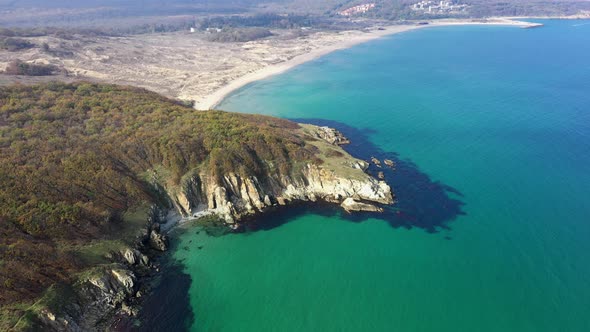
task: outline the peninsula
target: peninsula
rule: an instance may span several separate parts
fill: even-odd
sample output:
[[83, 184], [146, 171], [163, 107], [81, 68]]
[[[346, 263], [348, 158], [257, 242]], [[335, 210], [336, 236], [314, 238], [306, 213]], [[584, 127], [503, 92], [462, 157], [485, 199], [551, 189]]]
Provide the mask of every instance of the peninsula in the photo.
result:
[[[377, 179], [366, 173], [369, 164], [350, 155], [338, 145], [348, 142], [337, 130], [263, 116], [231, 113], [215, 110], [227, 96], [253, 82], [275, 75], [334, 51], [393, 34], [434, 27], [462, 25], [499, 25], [525, 29], [542, 25], [510, 17], [496, 17], [512, 7], [487, 8], [487, 3], [468, 5], [445, 2], [433, 14], [428, 1], [392, 7], [392, 1], [351, 4], [343, 1], [172, 1], [148, 0], [122, 6], [119, 1], [97, 0], [77, 2], [29, 0], [0, 4], [0, 237], [0, 331], [81, 331], [114, 330], [122, 319], [136, 317], [154, 276], [162, 269], [157, 259], [170, 245], [166, 233], [180, 221], [199, 219], [228, 231], [240, 231], [245, 219], [298, 202], [329, 202], [349, 212], [379, 212], [394, 201], [394, 194], [380, 172]], [[579, 12], [577, 18], [588, 18], [587, 1], [566, 10], [560, 8], [533, 13], [568, 15]], [[384, 166], [396, 167], [392, 160], [384, 160]], [[517, 10], [522, 7], [517, 1], [509, 0]], [[509, 10], [510, 15], [519, 15], [521, 11]]]
[[344, 141], [335, 130], [263, 116], [228, 113], [219, 111], [198, 111], [143, 89], [111, 85], [82, 83], [71, 84], [51, 83], [46, 85], [8, 87], [0, 90], [0, 118], [2, 122], [0, 173], [0, 219], [3, 227], [0, 242], [0, 260], [2, 264], [0, 302], [5, 306], [2, 312], [2, 329], [76, 331], [108, 328], [115, 313], [133, 315], [143, 289], [140, 280], [157, 270], [150, 257], [168, 247], [166, 236], [160, 231], [179, 219], [209, 215], [235, 229], [242, 218], [297, 201], [323, 201], [339, 204], [348, 211], [381, 211], [379, 204], [393, 204], [393, 196], [389, 186], [365, 173], [368, 163], [355, 159], [335, 143]]

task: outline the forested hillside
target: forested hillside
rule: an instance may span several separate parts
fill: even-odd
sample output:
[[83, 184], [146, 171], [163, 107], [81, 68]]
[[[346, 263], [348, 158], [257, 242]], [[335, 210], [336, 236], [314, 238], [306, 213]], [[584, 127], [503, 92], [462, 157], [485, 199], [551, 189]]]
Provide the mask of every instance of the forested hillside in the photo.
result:
[[196, 169], [207, 172], [214, 178], [231, 171], [243, 175], [255, 175], [262, 179], [269, 172], [286, 175], [296, 172], [292, 166], [297, 160], [312, 160], [316, 151], [294, 132], [299, 126], [293, 122], [262, 116], [236, 114], [217, 111], [198, 111], [141, 89], [126, 87], [81, 83], [71, 85], [53, 83], [39, 86], [16, 86], [0, 89], [0, 251], [0, 306], [35, 298], [51, 283], [68, 280], [84, 267], [73, 251], [67, 249], [90, 240], [106, 236], [111, 225], [123, 223], [122, 215], [127, 209], [160, 199], [146, 170], [158, 169], [165, 183], [178, 184], [185, 173]]
[[[466, 6], [460, 10], [446, 10], [440, 11], [416, 10], [411, 7], [421, 0], [325, 0], [321, 1], [305, 0], [139, 0], [132, 1], [114, 0], [72, 1], [68, 0], [51, 1], [32, 0], [0, 1], [0, 27], [35, 27], [44, 26], [75, 27], [90, 27], [94, 29], [125, 31], [135, 31], [142, 25], [164, 26], [171, 25], [162, 29], [151, 29], [155, 32], [172, 31], [180, 29], [186, 30], [192, 24], [213, 17], [229, 21], [227, 26], [243, 25], [270, 28], [281, 26], [298, 27], [302, 22], [298, 17], [303, 17], [308, 26], [329, 28], [330, 24], [352, 22], [351, 18], [358, 19], [383, 19], [393, 21], [416, 19], [431, 19], [453, 17], [520, 16], [557, 16], [578, 14], [582, 11], [590, 9], [590, 2], [585, 0], [557, 0], [553, 1], [539, 0], [452, 0], [449, 4]], [[270, 14], [281, 15], [291, 14], [288, 24], [277, 24], [277, 20], [250, 19], [251, 15]], [[374, 3], [374, 8], [366, 12], [347, 16], [339, 15], [342, 11], [354, 6]], [[429, 5], [435, 6], [440, 2], [432, 1]]]

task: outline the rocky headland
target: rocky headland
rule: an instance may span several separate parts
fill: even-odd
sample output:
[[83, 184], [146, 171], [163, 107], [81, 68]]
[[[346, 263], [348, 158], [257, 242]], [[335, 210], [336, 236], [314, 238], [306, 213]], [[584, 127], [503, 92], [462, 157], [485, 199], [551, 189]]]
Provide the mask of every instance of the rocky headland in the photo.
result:
[[393, 204], [393, 197], [391, 189], [384, 181], [377, 180], [365, 172], [369, 164], [351, 156], [338, 145], [350, 143], [342, 134], [331, 128], [302, 124], [301, 135], [310, 141], [317, 137], [322, 141], [311, 141], [321, 152], [319, 162], [302, 164], [299, 178], [291, 177], [275, 174], [265, 174], [266, 179], [261, 179], [256, 176], [244, 177], [232, 172], [224, 175], [219, 181], [215, 181], [205, 173], [195, 174], [187, 178], [180, 186], [167, 189], [167, 194], [171, 198], [176, 209], [184, 218], [197, 217], [203, 213], [214, 213], [222, 218], [229, 224], [238, 223], [243, 217], [253, 215], [273, 206], [285, 206], [292, 202], [310, 202], [323, 201], [338, 204], [348, 211], [380, 211], [379, 204]]
[[[363, 211], [380, 212], [381, 205], [394, 203], [392, 191], [388, 184], [365, 173], [370, 163], [352, 157], [340, 145], [349, 143], [348, 139], [332, 128], [296, 123], [274, 118], [213, 111], [198, 111], [140, 89], [82, 83], [71, 85], [58, 84], [29, 87], [20, 86], [6, 90], [3, 96], [8, 132], [15, 142], [2, 147], [1, 175], [8, 180], [0, 193], [9, 198], [0, 215], [7, 233], [0, 243], [2, 258], [18, 272], [0, 275], [4, 284], [11, 286], [3, 290], [0, 299], [16, 319], [10, 327], [15, 330], [84, 331], [115, 329], [136, 316], [152, 279], [161, 269], [157, 258], [170, 247], [166, 232], [179, 221], [212, 216], [231, 231], [239, 229], [242, 222], [268, 210], [302, 202], [326, 202], [340, 205], [347, 212]], [[18, 246], [29, 247], [33, 260], [26, 262], [16, 255]], [[69, 275], [61, 274], [63, 263], [69, 257], [75, 257]], [[44, 276], [45, 290], [41, 293], [31, 285], [38, 285], [36, 273]], [[40, 250], [54, 249], [53, 261], [44, 260]], [[55, 275], [48, 274], [47, 264], [57, 265]], [[141, 211], [133, 223], [128, 211]], [[66, 134], [60, 129], [66, 120], [70, 129]], [[14, 281], [19, 274], [33, 278]], [[21, 206], [28, 206], [29, 214], [23, 214]], [[49, 140], [57, 140], [59, 144], [46, 145]], [[17, 99], [21, 104], [9, 102]]]
[[[302, 125], [301, 135], [321, 138], [315, 144], [323, 148], [327, 145], [341, 155], [338, 168], [326, 168], [323, 164], [334, 166], [328, 159], [320, 164], [304, 164], [301, 178], [295, 180], [273, 174], [266, 174], [271, 180], [262, 181], [255, 176], [245, 177], [232, 173], [224, 175], [219, 183], [204, 173], [190, 176], [180, 186], [164, 189], [173, 209], [168, 209], [155, 205], [151, 207], [146, 226], [140, 230], [134, 247], [129, 247], [110, 253], [113, 263], [89, 270], [71, 286], [67, 286], [68, 299], [49, 305], [41, 306], [37, 313], [38, 324], [46, 330], [63, 331], [88, 331], [112, 328], [122, 320], [126, 321], [137, 315], [141, 305], [141, 297], [149, 291], [151, 278], [160, 271], [160, 265], [151, 261], [168, 248], [168, 238], [161, 228], [180, 221], [175, 217], [181, 215], [184, 220], [197, 219], [201, 216], [215, 216], [223, 220], [230, 229], [236, 229], [245, 217], [252, 217], [273, 207], [287, 206], [291, 203], [323, 201], [340, 205], [347, 212], [367, 211], [372, 212], [382, 212], [380, 205], [394, 203], [391, 188], [383, 181], [377, 180], [365, 172], [369, 163], [354, 158], [337, 145], [342, 142], [349, 142], [342, 134], [331, 128]], [[334, 134], [326, 136], [326, 131]]]

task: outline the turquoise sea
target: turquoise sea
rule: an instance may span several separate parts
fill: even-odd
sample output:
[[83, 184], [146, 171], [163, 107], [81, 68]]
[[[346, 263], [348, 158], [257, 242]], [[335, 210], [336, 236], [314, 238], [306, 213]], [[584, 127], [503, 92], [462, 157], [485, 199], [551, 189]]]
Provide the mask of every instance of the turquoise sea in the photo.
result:
[[298, 207], [261, 217], [259, 226], [244, 233], [213, 237], [189, 228], [178, 236], [172, 257], [176, 263], [152, 301], [151, 330], [240, 331], [590, 331], [590, 21], [543, 21], [544, 27], [536, 29], [473, 26], [429, 28], [390, 36], [322, 57], [279, 76], [251, 84], [223, 101], [221, 110], [264, 114], [337, 127], [354, 142], [345, 149], [360, 158], [394, 158], [399, 168], [385, 174], [397, 195], [398, 202], [383, 215], [347, 215], [332, 207]]

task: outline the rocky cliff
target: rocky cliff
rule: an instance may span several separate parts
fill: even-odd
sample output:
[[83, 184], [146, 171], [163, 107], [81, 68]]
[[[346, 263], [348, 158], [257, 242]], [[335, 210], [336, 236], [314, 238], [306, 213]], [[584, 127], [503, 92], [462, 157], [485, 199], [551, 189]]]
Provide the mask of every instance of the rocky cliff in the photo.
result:
[[365, 172], [368, 166], [367, 162], [353, 158], [338, 145], [350, 143], [342, 134], [331, 128], [308, 125], [302, 125], [301, 133], [319, 149], [319, 159], [314, 163], [303, 163], [297, 176], [291, 176], [268, 174], [263, 179], [255, 176], [244, 177], [232, 172], [225, 175], [219, 180], [214, 180], [204, 172], [193, 174], [185, 178], [180, 187], [167, 188], [167, 192], [178, 212], [187, 218], [194, 217], [205, 211], [216, 213], [228, 223], [232, 224], [240, 221], [243, 217], [259, 213], [272, 206], [283, 206], [293, 202], [309, 201], [311, 202], [322, 201], [339, 204], [347, 211], [367, 211], [378, 212], [383, 210], [377, 204], [393, 204], [393, 195], [391, 189], [385, 182], [377, 180]]
[[[146, 256], [155, 256], [168, 248], [166, 236], [159, 230], [169, 228], [175, 222], [160, 223], [176, 214], [186, 218], [215, 213], [235, 228], [244, 217], [298, 201], [324, 201], [339, 204], [348, 211], [380, 211], [380, 204], [393, 203], [390, 187], [365, 173], [367, 162], [355, 159], [338, 146], [349, 142], [343, 135], [331, 128], [297, 124], [291, 121], [264, 116], [213, 111], [201, 112], [141, 89], [79, 82], [74, 84], [53, 83], [33, 86], [6, 87], [0, 96], [5, 132], [5, 144], [0, 144], [0, 226], [0, 263], [0, 330], [105, 330], [109, 317], [127, 312], [137, 297], [137, 290], [157, 267]], [[164, 211], [148, 217], [146, 206], [156, 205]], [[214, 217], [210, 220], [221, 232], [228, 229]], [[136, 242], [136, 232], [142, 233]]]
[[33, 314], [28, 319], [24, 319], [15, 326], [15, 330], [32, 331], [63, 331], [72, 332], [118, 330], [128, 330], [125, 326], [137, 315], [140, 309], [143, 294], [149, 292], [151, 279], [159, 272], [160, 266], [152, 260], [158, 257], [158, 252], [167, 250], [168, 242], [167, 236], [160, 231], [160, 225], [164, 220], [164, 211], [156, 206], [152, 206], [145, 226], [139, 231], [134, 247], [124, 247], [117, 251], [109, 252], [111, 263], [98, 265], [82, 273], [75, 283], [55, 285], [48, 289], [42, 298], [30, 308]]
[[[269, 174], [262, 179], [255, 176], [245, 177], [231, 172], [217, 181], [203, 173], [187, 176], [181, 186], [165, 188], [174, 208], [186, 218], [213, 213], [221, 217], [229, 224], [236, 224], [245, 217], [260, 213], [273, 206], [284, 206], [294, 202], [307, 201], [311, 202], [322, 201], [338, 204], [347, 211], [364, 211], [379, 212], [383, 209], [378, 205], [394, 203], [391, 188], [383, 181], [379, 181], [365, 173], [369, 163], [354, 158], [338, 146], [349, 141], [334, 129], [304, 125], [300, 131], [309, 139], [314, 137], [319, 139], [311, 142], [320, 150], [320, 158], [313, 163], [299, 165], [298, 177]], [[60, 290], [61, 305], [40, 305], [37, 314], [38, 326], [46, 330], [63, 331], [87, 331], [113, 328], [113, 317], [123, 318], [136, 316], [141, 300], [141, 295], [147, 291], [145, 280], [159, 269], [146, 254], [167, 250], [167, 237], [159, 231], [166, 216], [166, 212], [154, 206], [150, 211], [147, 225], [138, 238], [136, 248], [128, 248], [112, 255], [114, 263], [92, 269], [86, 273], [74, 285], [68, 286], [68, 291]], [[70, 294], [68, 301], [63, 301], [63, 293]]]
[[[390, 187], [383, 181], [377, 180], [365, 172], [368, 166], [367, 162], [353, 158], [338, 145], [350, 142], [342, 134], [330, 128], [302, 125], [301, 135], [317, 148], [319, 158], [312, 162], [302, 163], [294, 176], [266, 174], [264, 178], [253, 176], [245, 177], [232, 172], [216, 180], [205, 172], [197, 173], [185, 177], [180, 186], [168, 186], [156, 184], [160, 191], [165, 191], [175, 210], [186, 218], [215, 213], [229, 224], [238, 224], [244, 217], [254, 215], [274, 206], [284, 206], [294, 202], [307, 201], [311, 202], [322, 201], [338, 204], [348, 212], [359, 211], [381, 212], [380, 204], [393, 204], [393, 195]], [[35, 326], [50, 331], [89, 331], [115, 328], [116, 322], [135, 316], [138, 312], [142, 294], [148, 291], [148, 281], [159, 269], [148, 256], [168, 249], [167, 236], [161, 232], [160, 225], [165, 222], [167, 212], [154, 205], [150, 210], [146, 227], [139, 232], [135, 248], [127, 248], [111, 254], [113, 263], [96, 267], [83, 274], [76, 283], [54, 291], [60, 296], [60, 301], [43, 300], [37, 304]], [[34, 326], [22, 330], [35, 330]]]

